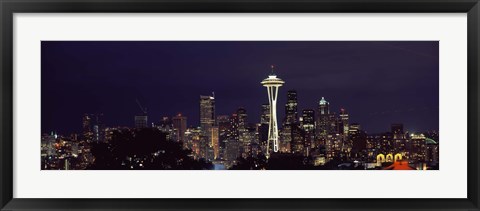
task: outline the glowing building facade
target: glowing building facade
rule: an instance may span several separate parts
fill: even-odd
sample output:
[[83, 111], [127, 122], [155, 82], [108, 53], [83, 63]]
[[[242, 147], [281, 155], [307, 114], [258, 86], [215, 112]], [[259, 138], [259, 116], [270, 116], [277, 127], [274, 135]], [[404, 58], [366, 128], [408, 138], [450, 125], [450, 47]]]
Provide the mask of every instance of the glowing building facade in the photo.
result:
[[180, 113], [178, 114], [172, 118], [173, 124], [173, 126], [176, 132], [176, 140], [179, 141], [185, 141], [185, 134], [187, 127], [187, 117], [183, 116]]
[[215, 97], [213, 96], [200, 96], [200, 126], [203, 131], [205, 134], [209, 134], [212, 126], [214, 126], [215, 122]]
[[298, 113], [297, 108], [298, 104], [297, 99], [297, 92], [294, 90], [289, 90], [287, 93], [287, 102], [285, 106], [285, 111], [286, 117], [285, 115], [285, 120], [284, 124], [286, 125], [290, 125], [296, 123], [298, 118]]

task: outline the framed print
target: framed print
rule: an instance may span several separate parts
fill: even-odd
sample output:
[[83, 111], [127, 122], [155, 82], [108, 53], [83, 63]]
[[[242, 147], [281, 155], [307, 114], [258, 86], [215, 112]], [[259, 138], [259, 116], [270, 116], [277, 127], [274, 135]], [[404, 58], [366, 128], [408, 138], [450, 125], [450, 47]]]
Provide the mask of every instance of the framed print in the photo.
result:
[[86, 210], [125, 209], [193, 210], [198, 209], [290, 210], [423, 209], [478, 210], [478, 58], [478, 1], [336, 1], [175, 1], [39, 1], [2, 1], [1, 150], [1, 210], [82, 209]]

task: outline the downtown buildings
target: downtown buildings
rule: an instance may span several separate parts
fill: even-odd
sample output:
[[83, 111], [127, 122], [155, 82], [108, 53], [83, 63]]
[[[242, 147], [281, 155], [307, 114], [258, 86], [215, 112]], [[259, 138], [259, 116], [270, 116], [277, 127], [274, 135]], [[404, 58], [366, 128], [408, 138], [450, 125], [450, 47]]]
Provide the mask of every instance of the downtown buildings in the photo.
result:
[[[78, 135], [63, 136], [55, 133], [50, 133], [42, 135], [42, 169], [82, 169], [100, 159], [92, 157], [91, 146], [100, 143], [110, 143], [117, 132], [124, 132], [136, 135], [140, 131], [148, 129], [159, 131], [165, 135], [165, 140], [180, 143], [183, 149], [187, 150], [191, 159], [213, 163], [216, 169], [227, 169], [237, 166], [244, 160], [281, 159], [285, 160], [294, 159], [302, 160], [302, 164], [313, 169], [386, 169], [397, 162], [406, 162], [411, 169], [438, 169], [439, 153], [438, 132], [411, 133], [404, 130], [403, 124], [396, 123], [392, 124], [390, 130], [384, 133], [370, 134], [363, 130], [360, 124], [351, 122], [352, 115], [344, 108], [335, 111], [325, 97], [319, 97], [317, 102], [310, 108], [299, 111], [298, 107], [301, 102], [301, 94], [294, 90], [288, 90], [284, 96], [278, 94], [278, 90], [285, 82], [272, 74], [261, 83], [267, 88], [268, 103], [257, 105], [261, 116], [253, 116], [243, 107], [232, 109], [232, 114], [216, 114], [216, 95], [200, 95], [197, 106], [199, 115], [198, 125], [188, 127], [187, 116], [179, 113], [171, 117], [163, 117], [149, 125], [146, 110], [137, 102], [142, 112], [136, 115], [133, 127], [106, 127], [103, 122], [104, 114], [85, 114], [82, 119], [82, 133]], [[141, 168], [150, 158], [130, 156], [125, 161], [132, 169]], [[285, 105], [277, 105], [279, 97], [286, 99]], [[167, 152], [154, 152], [152, 156], [155, 157]], [[277, 120], [279, 112], [283, 112], [285, 117]]]
[[[276, 153], [272, 136], [272, 116], [277, 112], [272, 112], [272, 106], [271, 102], [259, 105], [260, 117], [249, 118], [246, 108], [240, 107], [230, 115], [216, 115], [214, 110], [215, 104], [213, 96], [200, 96], [200, 122], [203, 127], [189, 129], [189, 134], [197, 134], [197, 138], [189, 139], [199, 144], [192, 144], [193, 153], [196, 159], [204, 159], [229, 168], [237, 164], [239, 158], [246, 159], [250, 157], [256, 158], [270, 154], [277, 156], [283, 155], [305, 157], [307, 163], [320, 168], [324, 166], [329, 169], [353, 168], [370, 169], [382, 169], [397, 161], [409, 162], [411, 167], [417, 169], [438, 169], [438, 133], [434, 132], [413, 134], [403, 130], [403, 124], [393, 123], [389, 132], [374, 134], [369, 134], [363, 130], [360, 124], [350, 122], [350, 115], [345, 108], [338, 109], [338, 113], [333, 111], [328, 101], [323, 97], [319, 98], [316, 108], [298, 110], [299, 100], [297, 90], [287, 90], [284, 117], [277, 126], [278, 151]], [[269, 89], [270, 93], [275, 92]]]

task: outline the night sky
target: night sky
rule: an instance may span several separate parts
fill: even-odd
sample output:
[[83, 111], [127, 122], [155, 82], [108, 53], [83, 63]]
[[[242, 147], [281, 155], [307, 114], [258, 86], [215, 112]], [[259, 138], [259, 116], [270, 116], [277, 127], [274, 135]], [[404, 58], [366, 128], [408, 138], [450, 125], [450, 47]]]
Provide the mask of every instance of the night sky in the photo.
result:
[[285, 85], [280, 88], [278, 105], [279, 121], [284, 117], [287, 90], [294, 89], [298, 92], [299, 113], [304, 109], [317, 109], [318, 101], [323, 97], [330, 102], [330, 111], [337, 112], [344, 107], [349, 113], [351, 123], [360, 123], [362, 128], [369, 133], [388, 132], [392, 123], [403, 123], [407, 131], [420, 132], [439, 129], [439, 42], [416, 41], [387, 42], [315, 41], [194, 41], [43, 41], [41, 51], [42, 132], [57, 131], [64, 134], [81, 131], [83, 113], [103, 113], [106, 126], [134, 126], [134, 115], [141, 113], [136, 103], [136, 98], [148, 109], [149, 123], [159, 121], [162, 116], [172, 116], [180, 112], [188, 118], [188, 126], [199, 126], [199, 95], [216, 94], [216, 115], [230, 115], [240, 107], [245, 107], [250, 123], [259, 123], [261, 103], [268, 103], [266, 88], [259, 83], [270, 74], [270, 65], [276, 65], [276, 75], [285, 81]]

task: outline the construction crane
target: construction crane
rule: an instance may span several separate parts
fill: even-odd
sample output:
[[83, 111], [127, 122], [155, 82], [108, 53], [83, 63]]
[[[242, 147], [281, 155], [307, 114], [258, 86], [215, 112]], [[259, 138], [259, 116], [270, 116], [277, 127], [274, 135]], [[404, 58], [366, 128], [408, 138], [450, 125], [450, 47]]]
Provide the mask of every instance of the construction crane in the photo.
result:
[[145, 115], [147, 115], [147, 108], [144, 108], [141, 104], [137, 98], [136, 101], [136, 102], [140, 109], [143, 113]]

